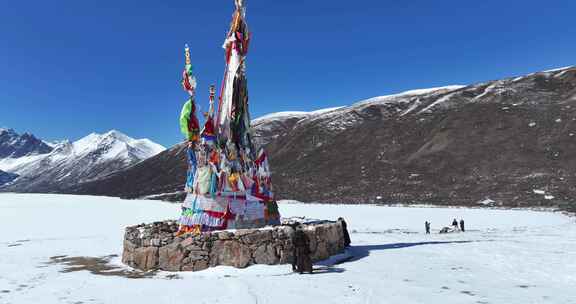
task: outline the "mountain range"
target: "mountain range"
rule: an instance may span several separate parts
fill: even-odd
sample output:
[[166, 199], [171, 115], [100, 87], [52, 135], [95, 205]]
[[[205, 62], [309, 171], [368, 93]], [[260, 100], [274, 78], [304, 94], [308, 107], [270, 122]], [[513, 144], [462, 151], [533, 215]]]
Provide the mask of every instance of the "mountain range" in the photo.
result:
[[[464, 86], [452, 86], [416, 90], [364, 100], [347, 106], [310, 112], [283, 112], [270, 114], [252, 121], [252, 130], [256, 143], [265, 146], [269, 155], [277, 198], [329, 203], [424, 203], [454, 205], [547, 206], [571, 205], [576, 193], [576, 75], [576, 68], [568, 67], [516, 77]], [[167, 150], [147, 140], [135, 140], [117, 131], [90, 135], [76, 142], [47, 143], [29, 134], [18, 135], [13, 130], [1, 129], [0, 137], [0, 191], [31, 192], [52, 192], [172, 200], [180, 200], [187, 167], [184, 144], [179, 144]]]
[[[361, 101], [348, 106], [312, 112], [286, 112], [273, 114], [254, 120], [252, 126], [256, 142], [265, 145], [269, 154], [277, 197], [311, 202], [344, 203], [421, 203], [459, 205], [544, 206], [570, 204], [576, 194], [576, 68], [568, 67], [516, 77], [464, 86], [454, 86], [410, 91]], [[118, 196], [128, 198], [142, 197], [177, 200], [181, 197], [186, 168], [184, 146], [178, 145], [134, 166], [113, 173], [101, 179], [78, 184], [66, 190], [70, 193]]]
[[93, 133], [75, 142], [63, 141], [56, 144], [46, 143], [27, 133], [20, 135], [13, 130], [5, 130], [0, 133], [0, 146], [4, 152], [0, 160], [0, 187], [0, 191], [21, 192], [61, 192], [65, 189], [75, 184], [96, 180], [116, 171], [121, 170], [162, 152], [165, 148], [147, 139], [136, 140], [118, 131], [113, 130], [104, 134]]

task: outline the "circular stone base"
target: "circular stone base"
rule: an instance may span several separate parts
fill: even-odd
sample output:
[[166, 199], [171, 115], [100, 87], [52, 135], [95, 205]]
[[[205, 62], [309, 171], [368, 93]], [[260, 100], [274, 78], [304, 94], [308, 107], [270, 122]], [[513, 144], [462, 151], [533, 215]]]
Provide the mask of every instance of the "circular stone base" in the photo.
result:
[[[134, 268], [145, 271], [154, 270], [177, 271], [199, 271], [207, 268], [221, 265], [242, 268], [256, 264], [274, 265], [279, 264], [290, 264], [293, 260], [293, 240], [294, 230], [290, 225], [273, 226], [255, 229], [228, 230], [211, 232], [207, 232], [197, 235], [188, 234], [177, 236], [178, 224], [174, 221], [166, 221], [149, 224], [143, 224], [126, 228], [122, 262]], [[302, 224], [303, 228], [310, 242], [311, 257], [313, 261], [323, 260], [344, 251], [345, 246], [344, 233], [342, 221], [315, 221]]]

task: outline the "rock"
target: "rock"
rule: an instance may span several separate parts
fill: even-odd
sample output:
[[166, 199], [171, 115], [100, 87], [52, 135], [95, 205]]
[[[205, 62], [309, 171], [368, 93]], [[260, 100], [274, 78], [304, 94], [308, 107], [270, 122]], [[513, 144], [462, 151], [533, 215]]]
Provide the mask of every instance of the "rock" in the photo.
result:
[[318, 244], [315, 232], [316, 230], [305, 229], [305, 234], [308, 236], [310, 244], [310, 252], [314, 253], [315, 252], [317, 248], [317, 244]]
[[240, 229], [236, 231], [235, 236], [240, 237], [256, 232], [256, 229]]
[[187, 238], [183, 241], [180, 243], [182, 247], [187, 247], [195, 243], [195, 239], [193, 237], [189, 237]]
[[324, 240], [317, 242], [316, 250], [312, 252], [312, 257], [311, 257], [313, 261], [318, 261], [326, 259], [330, 257], [331, 256], [328, 249], [328, 243]]
[[345, 242], [343, 226], [341, 225], [333, 225], [329, 227], [328, 226], [327, 240], [327, 244], [329, 248], [328, 252], [333, 252], [333, 251], [338, 249], [339, 248], [346, 247], [346, 242]]
[[207, 251], [207, 248], [205, 249], [201, 247], [202, 246], [196, 243], [194, 243], [185, 247], [186, 250], [191, 251], [203, 251], [201, 250]]
[[211, 235], [213, 235], [209, 232], [204, 232], [206, 233], [201, 233], [199, 236], [199, 240], [203, 242], [209, 241], [211, 239]]
[[208, 261], [202, 260], [201, 261], [197, 261], [194, 265], [193, 271], [199, 271], [207, 269], [209, 266], [209, 265]]
[[136, 249], [138, 247], [130, 241], [131, 240], [125, 239], [124, 242], [124, 249], [127, 250], [132, 251]]
[[218, 234], [218, 239], [223, 240], [227, 240], [231, 239], [234, 235], [231, 233], [227, 231], [223, 231], [219, 233]]
[[145, 271], [155, 269], [158, 265], [158, 248], [154, 247], [142, 247], [134, 250], [132, 254], [132, 267], [140, 269], [145, 270]]
[[127, 265], [132, 265], [134, 264], [133, 261], [134, 258], [133, 251], [125, 248], [123, 251], [122, 258], [122, 263], [126, 264]]
[[292, 244], [289, 245], [287, 244], [279, 248], [279, 255], [278, 253], [279, 259], [279, 264], [288, 264], [292, 263], [294, 257], [293, 256], [293, 248]]
[[269, 242], [272, 240], [272, 234], [270, 230], [258, 230], [254, 232], [246, 235], [242, 237], [242, 240], [247, 244], [260, 244], [264, 243]]
[[273, 265], [278, 264], [279, 260], [278, 256], [276, 254], [274, 247], [272, 247], [269, 243], [268, 245], [264, 244], [257, 248], [255, 252], [254, 253], [254, 260], [256, 264], [258, 264]]
[[180, 271], [182, 266], [182, 260], [184, 259], [184, 255], [181, 250], [181, 246], [177, 243], [174, 243], [167, 246], [161, 247], [159, 250], [159, 268], [163, 270], [170, 271]]
[[251, 253], [249, 247], [237, 241], [216, 241], [211, 249], [210, 256], [210, 266], [224, 265], [225, 266], [233, 266], [239, 268], [243, 268], [247, 267], [250, 263], [251, 257]]
[[188, 254], [188, 258], [192, 261], [205, 260], [208, 258], [209, 254], [208, 252], [202, 251], [192, 251]]
[[289, 238], [292, 234], [293, 233], [293, 229], [289, 227], [285, 226], [282, 226], [275, 230], [278, 239], [285, 239]]
[[212, 243], [207, 242], [203, 242], [202, 245], [202, 250], [207, 251], [209, 251], [212, 245]]
[[164, 246], [173, 242], [175, 239], [170, 235], [161, 234], [160, 236], [161, 246]]

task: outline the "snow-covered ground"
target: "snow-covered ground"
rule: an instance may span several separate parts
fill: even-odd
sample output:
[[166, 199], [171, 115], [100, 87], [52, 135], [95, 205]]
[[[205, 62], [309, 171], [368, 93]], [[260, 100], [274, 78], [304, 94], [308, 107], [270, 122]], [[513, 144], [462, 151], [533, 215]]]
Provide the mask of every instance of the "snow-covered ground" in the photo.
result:
[[[476, 209], [378, 207], [372, 206], [281, 204], [280, 209], [284, 216], [304, 215], [315, 218], [332, 219], [342, 216], [348, 221], [353, 243], [350, 253], [356, 257], [352, 260], [338, 265], [316, 265], [321, 271], [311, 275], [292, 274], [289, 266], [254, 266], [243, 270], [221, 267], [195, 273], [181, 273], [175, 278], [161, 272], [152, 278], [138, 279], [98, 275], [85, 271], [63, 273], [64, 265], [48, 263], [53, 256], [81, 256], [98, 257], [121, 253], [124, 226], [176, 217], [179, 205], [149, 201], [128, 201], [112, 198], [55, 195], [30, 195], [0, 194], [0, 303], [260, 303], [507, 303], [576, 303], [576, 224], [574, 219], [555, 213], [544, 212]], [[469, 232], [442, 236], [435, 232], [454, 218], [464, 218]], [[423, 234], [424, 220], [432, 221], [433, 235]], [[120, 264], [118, 257], [111, 261]]]

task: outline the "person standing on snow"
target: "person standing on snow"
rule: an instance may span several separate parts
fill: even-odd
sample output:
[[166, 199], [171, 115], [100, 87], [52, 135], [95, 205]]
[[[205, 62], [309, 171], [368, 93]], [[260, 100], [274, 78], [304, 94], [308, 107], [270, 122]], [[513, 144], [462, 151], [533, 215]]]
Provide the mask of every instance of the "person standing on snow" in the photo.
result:
[[452, 223], [452, 225], [456, 230], [458, 227], [458, 222], [456, 218], [455, 218]]
[[425, 224], [425, 228], [426, 234], [430, 234], [430, 222], [426, 221]]
[[298, 223], [293, 226], [294, 231], [293, 244], [293, 258], [292, 267], [293, 271], [302, 274], [305, 272], [312, 273], [313, 271], [313, 267], [310, 255], [311, 254], [309, 246], [310, 246], [310, 242], [308, 237], [305, 233], [302, 226]]
[[342, 226], [344, 238], [344, 243], [345, 247], [349, 247], [351, 243], [351, 241], [347, 227], [347, 223], [345, 221], [341, 216], [338, 220], [341, 224]]
[[461, 219], [459, 225], [460, 223], [460, 228], [463, 233], [465, 230], [465, 224], [463, 219]]

